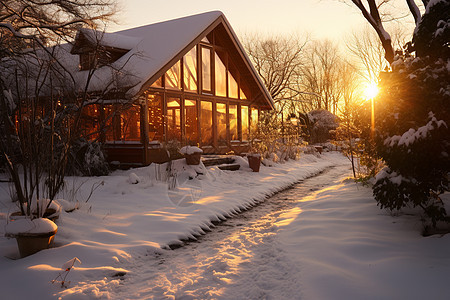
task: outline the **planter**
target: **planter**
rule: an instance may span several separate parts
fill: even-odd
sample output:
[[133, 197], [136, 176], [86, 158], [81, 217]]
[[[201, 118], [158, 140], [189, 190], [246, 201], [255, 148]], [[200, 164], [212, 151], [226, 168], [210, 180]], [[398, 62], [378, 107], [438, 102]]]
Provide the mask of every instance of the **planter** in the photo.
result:
[[186, 160], [186, 164], [189, 165], [199, 165], [201, 160], [201, 156], [203, 152], [200, 148], [192, 146], [186, 146], [180, 149], [180, 153], [183, 154]]
[[[49, 207], [47, 208], [42, 217], [50, 220], [54, 222], [59, 218], [62, 208], [56, 201], [57, 200], [53, 200]], [[19, 211], [10, 214], [10, 220], [14, 220], [23, 218], [27, 218]], [[35, 211], [31, 214], [34, 218], [38, 218], [37, 214]]]
[[185, 153], [186, 164], [191, 165], [199, 165], [201, 160], [201, 157], [202, 153], [196, 152], [198, 153], [186, 154]]
[[57, 225], [48, 219], [44, 218], [33, 219], [35, 220], [25, 219], [19, 219], [11, 221], [6, 225], [5, 236], [17, 238], [16, 239], [21, 259], [22, 258], [31, 255], [39, 251], [50, 248], [53, 245], [54, 237], [57, 231]]
[[247, 155], [249, 166], [252, 170], [254, 172], [259, 172], [261, 161], [261, 156], [258, 154], [254, 154], [252, 155]]
[[33, 254], [45, 249], [52, 247], [54, 239], [57, 229], [47, 233], [23, 233], [15, 235], [20, 255], [22, 258]]

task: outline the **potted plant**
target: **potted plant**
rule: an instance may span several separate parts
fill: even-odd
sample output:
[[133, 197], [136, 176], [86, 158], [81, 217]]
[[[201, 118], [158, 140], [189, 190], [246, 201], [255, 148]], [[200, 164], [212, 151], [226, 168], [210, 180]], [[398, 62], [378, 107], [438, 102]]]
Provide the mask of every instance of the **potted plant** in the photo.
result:
[[[36, 218], [47, 218], [53, 222], [57, 220], [62, 210], [62, 206], [55, 200], [52, 201], [48, 199], [42, 199], [39, 201], [41, 205], [41, 209], [39, 211], [37, 205], [38, 200], [31, 203], [31, 217]], [[22, 211], [18, 211], [14, 212], [9, 215], [10, 220], [13, 220], [27, 217], [27, 213], [25, 209], [25, 213], [22, 213]]]
[[203, 150], [197, 147], [193, 146], [185, 146], [180, 149], [180, 153], [183, 154], [186, 160], [186, 163], [189, 165], [199, 165], [201, 160], [201, 156], [203, 152]]
[[248, 153], [247, 156], [248, 161], [249, 165], [253, 172], [259, 172], [261, 161], [261, 155], [258, 153]]
[[27, 218], [21, 218], [10, 221], [5, 228], [5, 236], [16, 238], [20, 255], [22, 258], [35, 253], [41, 250], [46, 249], [52, 246], [56, 232], [58, 228], [56, 224], [47, 218], [37, 218], [33, 219]]

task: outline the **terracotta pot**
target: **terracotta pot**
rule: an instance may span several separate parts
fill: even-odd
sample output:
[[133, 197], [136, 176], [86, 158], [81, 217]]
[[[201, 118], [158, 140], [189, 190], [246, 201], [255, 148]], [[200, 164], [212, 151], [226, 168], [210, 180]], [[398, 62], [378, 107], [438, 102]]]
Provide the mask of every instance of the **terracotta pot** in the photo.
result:
[[186, 160], [187, 165], [199, 165], [201, 160], [201, 157], [202, 153], [198, 152], [197, 152], [190, 154], [186, 154], [184, 155]]
[[22, 233], [14, 235], [16, 239], [19, 250], [20, 255], [22, 258], [33, 254], [42, 250], [50, 248], [53, 245], [54, 237], [58, 229], [50, 232], [44, 233]]
[[261, 156], [259, 155], [247, 155], [248, 160], [249, 164], [249, 166], [252, 170], [254, 172], [259, 172], [261, 160]]

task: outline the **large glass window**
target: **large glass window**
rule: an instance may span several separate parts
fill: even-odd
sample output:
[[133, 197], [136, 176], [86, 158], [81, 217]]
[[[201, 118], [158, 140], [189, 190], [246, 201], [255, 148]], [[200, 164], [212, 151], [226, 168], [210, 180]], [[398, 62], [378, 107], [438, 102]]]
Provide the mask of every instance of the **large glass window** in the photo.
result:
[[196, 47], [194, 47], [185, 55], [183, 60], [184, 82], [184, 87], [186, 91], [197, 91], [197, 56]]
[[173, 140], [177, 140], [181, 141], [181, 103], [179, 97], [168, 97], [167, 102], [167, 141]]
[[186, 143], [189, 145], [197, 145], [199, 141], [198, 138], [198, 122], [197, 103], [195, 100], [185, 99], [184, 103], [185, 117], [185, 133]]
[[166, 72], [165, 77], [165, 87], [171, 89], [180, 89], [181, 87], [181, 76], [180, 61], [178, 61]]
[[244, 141], [248, 141], [249, 139], [249, 113], [248, 106], [241, 106], [241, 120], [242, 136], [242, 140]]
[[238, 85], [236, 80], [231, 73], [232, 72], [228, 72], [228, 90], [229, 98], [232, 98], [237, 99], [238, 97]]
[[82, 123], [84, 136], [89, 140], [94, 140], [98, 138], [99, 136], [100, 124], [99, 120], [100, 116], [100, 106], [96, 104], [92, 104], [94, 105], [88, 105], [84, 107], [83, 106], [82, 117], [83, 121]]
[[255, 107], [251, 107], [251, 112], [250, 129], [252, 134], [256, 134], [258, 127], [259, 113], [257, 108]]
[[240, 91], [240, 99], [245, 100], [247, 100], [247, 98], [245, 94], [241, 88]]
[[217, 130], [217, 140], [219, 145], [226, 145], [227, 141], [227, 115], [226, 104], [222, 103], [217, 103], [216, 106], [216, 110]]
[[247, 100], [247, 99], [251, 99], [251, 95], [250, 90], [243, 80], [241, 78], [240, 83], [240, 88], [241, 86], [240, 93], [240, 99]]
[[212, 89], [211, 75], [211, 49], [203, 47], [202, 48], [202, 56], [202, 87], [204, 91], [209, 91], [209, 93]]
[[162, 103], [163, 105], [162, 95], [158, 94], [147, 94], [148, 108], [148, 113], [149, 135], [149, 141], [157, 140], [159, 141], [163, 141], [163, 108]]
[[162, 87], [162, 77], [160, 77], [150, 86], [153, 87]]
[[238, 123], [237, 125], [238, 119], [238, 109], [236, 104], [230, 104], [229, 107], [229, 117], [230, 135], [230, 139], [233, 140], [239, 140], [238, 133]]
[[140, 141], [140, 107], [134, 104], [131, 108], [127, 108], [122, 111], [120, 115], [121, 129], [121, 141]]
[[226, 91], [227, 88], [226, 83], [226, 76], [227, 74], [226, 67], [217, 53], [215, 53], [215, 92], [216, 96], [220, 96], [225, 97], [227, 96]]
[[118, 111], [115, 106], [111, 105], [106, 105], [105, 107], [104, 105], [105, 125], [105, 129], [106, 133], [105, 135], [106, 141], [120, 141], [121, 136], [120, 131], [120, 119], [118, 115], [115, 113]]
[[212, 130], [213, 126], [213, 117], [212, 102], [205, 101], [201, 101], [201, 139], [202, 145], [212, 145], [213, 143], [213, 132]]

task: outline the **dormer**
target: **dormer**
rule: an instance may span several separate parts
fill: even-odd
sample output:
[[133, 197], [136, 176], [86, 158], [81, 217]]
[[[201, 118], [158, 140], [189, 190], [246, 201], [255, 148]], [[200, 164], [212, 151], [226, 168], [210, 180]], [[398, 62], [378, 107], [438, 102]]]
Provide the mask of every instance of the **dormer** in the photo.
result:
[[111, 34], [103, 33], [96, 31], [83, 29], [78, 32], [70, 54], [79, 55], [79, 70], [88, 70], [101, 67], [115, 62], [130, 50], [114, 46], [106, 40], [111, 38]]

